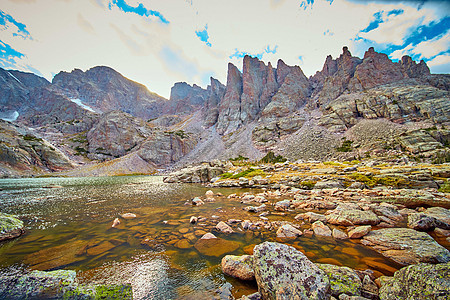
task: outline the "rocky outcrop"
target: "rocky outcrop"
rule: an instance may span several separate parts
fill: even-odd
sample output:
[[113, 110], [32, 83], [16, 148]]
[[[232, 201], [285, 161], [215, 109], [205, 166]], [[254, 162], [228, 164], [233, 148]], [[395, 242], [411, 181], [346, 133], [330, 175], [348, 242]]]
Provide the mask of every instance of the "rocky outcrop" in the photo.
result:
[[210, 77], [211, 83], [208, 89], [210, 92], [209, 98], [207, 100], [204, 111], [204, 117], [206, 126], [209, 127], [213, 125], [218, 121], [219, 111], [219, 105], [221, 101], [224, 96], [226, 87], [216, 79]]
[[422, 263], [405, 267], [395, 272], [393, 277], [389, 278], [383, 276], [382, 285], [379, 291], [380, 299], [384, 300], [405, 299], [415, 299], [419, 300], [432, 299], [448, 299], [450, 296], [450, 282], [448, 279], [450, 276], [450, 263], [438, 264], [429, 264]]
[[38, 136], [32, 131], [22, 126], [1, 120], [0, 121], [0, 175], [7, 176], [19, 174], [30, 174], [35, 172], [54, 171], [58, 171], [73, 168], [72, 164], [69, 158], [53, 146], [47, 141]]
[[432, 263], [441, 263], [450, 261], [450, 252], [445, 248], [440, 245], [426, 233], [420, 232], [407, 228], [383, 228], [385, 229], [374, 230], [362, 238], [362, 244], [372, 247], [373, 249], [403, 265], [414, 264], [421, 262]]
[[22, 221], [15, 216], [9, 214], [1, 213], [0, 211], [0, 241], [15, 238], [23, 234], [24, 232], [24, 225]]
[[103, 114], [100, 118], [87, 133], [87, 137], [89, 148], [88, 150], [91, 156], [96, 159], [107, 158], [116, 158], [124, 155], [136, 148], [148, 137], [152, 134], [152, 130], [151, 126], [139, 118], [135, 118], [128, 114], [120, 111], [115, 111]]
[[315, 265], [304, 255], [293, 247], [282, 244], [269, 242], [265, 242], [254, 247], [254, 270], [259, 292], [264, 299], [328, 299], [330, 296], [330, 285], [329, 280], [325, 273]]
[[219, 108], [219, 113], [217, 123], [217, 132], [223, 134], [228, 133], [234, 131], [241, 125], [240, 116], [240, 99], [242, 92], [242, 75], [240, 71], [233, 64], [229, 63], [228, 66], [227, 81], [225, 93], [223, 98], [220, 103]]
[[190, 113], [194, 111], [198, 110], [203, 107], [208, 100], [210, 96], [210, 91], [203, 89], [199, 86], [195, 84], [192, 86], [184, 82], [177, 82], [171, 89], [169, 101], [164, 104], [163, 110], [164, 114], [177, 114]]
[[218, 161], [214, 161], [209, 163], [204, 163], [200, 165], [192, 167], [188, 167], [172, 173], [168, 176], [164, 178], [164, 182], [170, 183], [173, 182], [184, 182], [199, 183], [210, 182], [214, 178], [220, 175], [225, 172], [226, 166], [222, 163]]
[[339, 96], [348, 88], [349, 83], [355, 72], [356, 68], [362, 61], [361, 58], [353, 57], [347, 47], [343, 47], [343, 52], [335, 61], [329, 56], [326, 60], [324, 66], [321, 72], [316, 73], [311, 79], [313, 90], [312, 98], [320, 105], [325, 105]]
[[152, 118], [158, 117], [162, 112], [162, 107], [167, 100], [159, 95], [151, 92], [143, 85], [135, 82], [126, 78], [112, 68], [102, 66], [98, 66], [90, 69], [85, 72], [75, 68], [71, 73], [63, 72], [58, 73], [53, 79], [52, 84], [63, 91], [66, 96], [73, 99], [78, 99], [93, 108], [100, 112], [107, 112], [116, 110], [120, 110], [137, 117], [140, 117], [146, 120]]

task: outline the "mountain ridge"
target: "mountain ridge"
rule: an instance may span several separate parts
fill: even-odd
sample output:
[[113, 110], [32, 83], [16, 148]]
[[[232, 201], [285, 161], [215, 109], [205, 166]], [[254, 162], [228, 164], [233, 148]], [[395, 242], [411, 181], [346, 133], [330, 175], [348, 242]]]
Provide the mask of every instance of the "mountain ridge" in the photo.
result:
[[403, 144], [415, 138], [387, 137], [374, 146], [378, 149], [390, 147], [401, 153], [434, 157], [448, 153], [450, 106], [449, 95], [450, 75], [431, 74], [425, 62], [416, 63], [407, 55], [398, 62], [392, 62], [387, 55], [369, 48], [362, 59], [351, 55], [347, 47], [343, 47], [343, 53], [335, 59], [327, 57], [321, 70], [307, 78], [299, 66], [288, 66], [280, 59], [275, 67], [247, 54], [243, 59], [242, 71], [229, 62], [226, 86], [212, 77], [206, 89], [183, 82], [174, 83], [169, 100], [151, 92], [144, 86], [125, 77], [110, 67], [96, 66], [84, 72], [78, 69], [58, 73], [51, 83], [33, 74], [0, 69], [1, 113], [6, 114], [18, 113], [17, 125], [32, 127], [37, 137], [46, 140], [69, 157], [74, 167], [110, 161], [107, 168], [110, 175], [115, 162], [130, 169], [127, 160], [139, 162], [139, 169], [146, 171], [177, 167], [204, 160], [227, 159], [240, 155], [257, 160], [270, 150], [292, 159], [349, 159], [372, 151], [365, 145], [351, 148], [348, 154], [337, 151], [344, 138], [351, 137], [349, 129], [365, 120], [383, 119], [380, 125], [390, 129], [390, 123], [397, 123], [404, 129], [401, 133], [417, 131], [422, 135], [415, 141], [433, 139], [426, 151], [416, 151], [418, 147]]

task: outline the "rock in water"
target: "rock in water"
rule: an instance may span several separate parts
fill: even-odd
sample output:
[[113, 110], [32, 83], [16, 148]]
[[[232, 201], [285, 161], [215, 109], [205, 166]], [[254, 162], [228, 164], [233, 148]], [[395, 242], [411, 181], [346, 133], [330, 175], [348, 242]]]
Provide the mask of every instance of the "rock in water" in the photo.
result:
[[111, 227], [114, 228], [118, 226], [119, 224], [120, 226], [120, 220], [117, 218], [115, 218]]
[[233, 255], [227, 255], [221, 260], [222, 271], [227, 275], [238, 278], [242, 280], [253, 280], [255, 279], [253, 267], [253, 257], [250, 255], [235, 256]]
[[132, 213], [125, 213], [121, 215], [122, 218], [127, 219], [132, 219], [137, 217], [136, 214]]
[[12, 215], [3, 213], [0, 213], [0, 241], [17, 237], [23, 234], [24, 232], [24, 228], [23, 230], [24, 225], [23, 222], [16, 217]]
[[216, 226], [216, 229], [224, 233], [229, 234], [234, 232], [232, 228], [224, 222], [223, 221], [219, 222]]
[[330, 299], [330, 284], [325, 272], [320, 269], [307, 258], [304, 254], [292, 247], [283, 244], [270, 242], [265, 242], [254, 247], [254, 265], [255, 277], [258, 285], [259, 291], [264, 299]]
[[294, 239], [302, 235], [302, 232], [296, 228], [289, 224], [284, 224], [286, 225], [282, 225], [276, 232], [277, 238], [286, 239]]
[[412, 264], [416, 264], [420, 262], [435, 263], [442, 263], [450, 261], [450, 251], [440, 245], [431, 237], [428, 234], [407, 228], [386, 228], [372, 231], [363, 238], [361, 242], [363, 244], [371, 247], [385, 256], [390, 258], [399, 263], [405, 265]]
[[413, 299], [417, 300], [434, 299], [450, 299], [450, 263], [440, 264], [436, 265], [421, 263], [419, 264], [405, 267], [396, 272], [393, 277], [389, 278], [383, 277], [382, 285], [379, 291], [380, 299], [386, 300], [403, 299]]

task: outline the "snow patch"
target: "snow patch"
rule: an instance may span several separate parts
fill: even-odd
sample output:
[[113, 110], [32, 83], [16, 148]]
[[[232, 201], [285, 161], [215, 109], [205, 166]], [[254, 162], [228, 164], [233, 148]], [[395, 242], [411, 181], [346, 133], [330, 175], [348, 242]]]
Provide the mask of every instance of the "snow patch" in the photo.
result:
[[5, 121], [13, 122], [16, 121], [19, 116], [19, 113], [17, 111], [13, 111], [15, 112], [8, 114], [4, 113], [0, 114], [0, 119], [4, 120]]
[[22, 84], [21, 81], [12, 74], [9, 72], [7, 73], [17, 81]]
[[76, 98], [69, 98], [72, 102], [87, 110], [95, 113], [95, 110], [94, 110], [90, 107], [82, 102], [80, 99]]

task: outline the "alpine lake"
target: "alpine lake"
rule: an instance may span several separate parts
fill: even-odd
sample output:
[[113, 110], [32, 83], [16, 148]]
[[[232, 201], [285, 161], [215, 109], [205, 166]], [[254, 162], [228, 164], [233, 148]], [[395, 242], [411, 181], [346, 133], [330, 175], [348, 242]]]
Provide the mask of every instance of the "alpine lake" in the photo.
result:
[[[20, 273], [30, 269], [45, 270], [76, 269], [78, 280], [83, 283], [119, 284], [128, 283], [132, 285], [134, 299], [187, 299], [212, 298], [220, 287], [229, 282], [233, 287], [233, 296], [240, 297], [257, 291], [256, 283], [241, 281], [224, 275], [219, 264], [225, 254], [241, 255], [251, 253], [253, 245], [266, 241], [277, 241], [275, 230], [268, 230], [263, 227], [255, 230], [240, 230], [241, 226], [236, 224], [232, 226], [236, 233], [226, 235], [214, 229], [217, 222], [232, 219], [259, 221], [258, 214], [242, 210], [247, 205], [240, 203], [240, 199], [227, 199], [228, 194], [250, 192], [254, 194], [262, 191], [257, 189], [219, 188], [212, 190], [223, 195], [214, 197], [215, 201], [199, 206], [185, 205], [187, 201], [197, 196], [203, 198], [208, 188], [198, 184], [168, 184], [163, 182], [161, 176], [121, 176], [113, 177], [55, 178], [0, 179], [0, 211], [19, 216], [25, 223], [26, 233], [19, 238], [0, 243], [0, 274]], [[331, 239], [304, 235], [286, 243], [299, 249], [313, 262], [337, 264], [361, 270], [372, 269], [378, 274], [390, 275], [401, 266], [356, 241]], [[273, 204], [283, 198], [268, 201], [268, 221], [284, 220], [299, 224], [293, 217], [302, 211], [288, 211], [282, 214], [273, 210]], [[203, 244], [198, 240], [209, 231], [219, 238], [220, 244]], [[194, 225], [189, 222], [192, 216], [205, 218]], [[125, 213], [133, 213], [137, 217], [127, 219], [120, 217]], [[113, 229], [112, 225], [115, 218], [119, 218], [120, 224]]]

